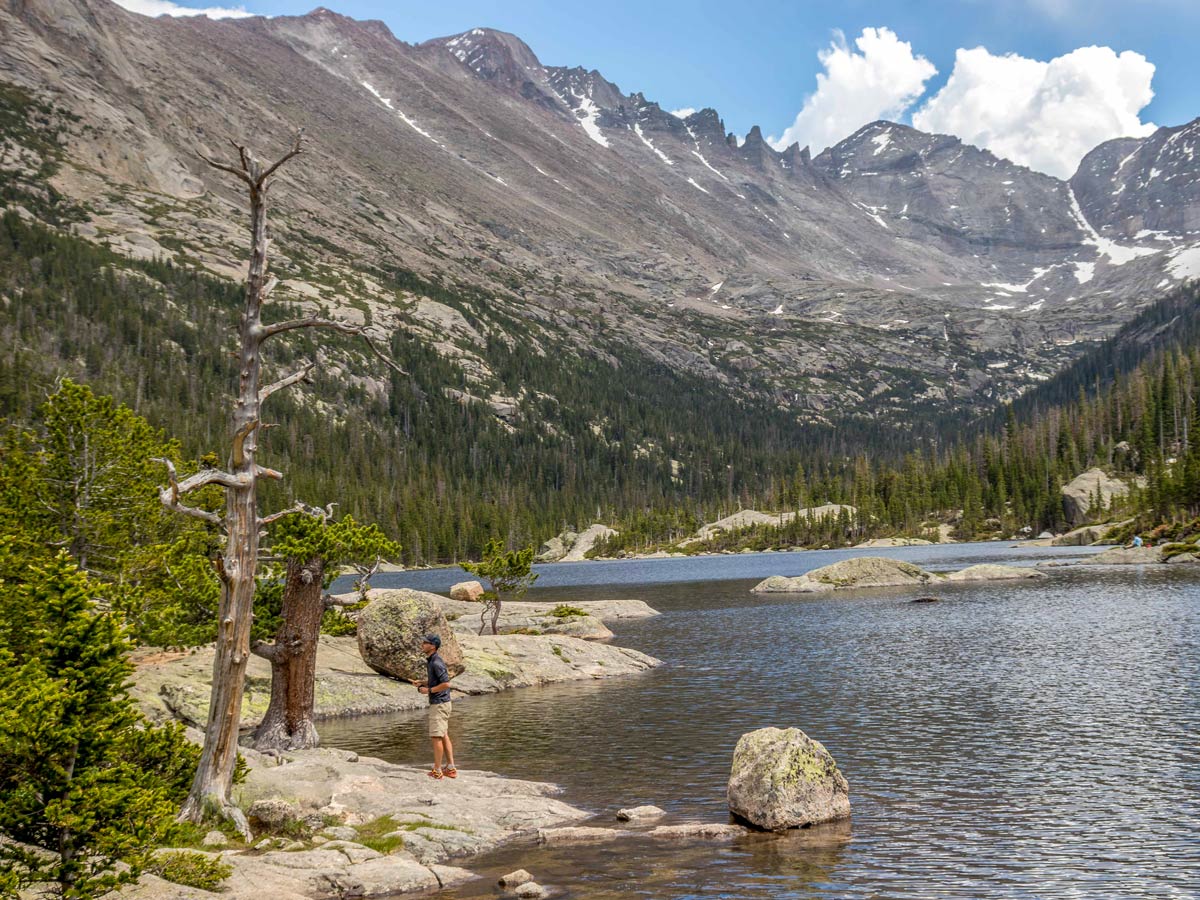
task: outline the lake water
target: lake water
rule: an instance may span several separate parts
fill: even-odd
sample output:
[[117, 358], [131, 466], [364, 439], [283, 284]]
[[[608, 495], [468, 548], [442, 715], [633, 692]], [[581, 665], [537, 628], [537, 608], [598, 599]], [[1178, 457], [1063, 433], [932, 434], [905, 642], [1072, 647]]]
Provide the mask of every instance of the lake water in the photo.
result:
[[[721, 843], [664, 844], [638, 837], [598, 847], [544, 848], [522, 841], [469, 863], [488, 878], [443, 897], [495, 897], [495, 877], [520, 866], [571, 898], [1200, 898], [1200, 570], [1189, 567], [1051, 568], [1042, 582], [937, 586], [940, 603], [911, 604], [918, 592], [904, 590], [803, 597], [751, 595], [748, 589], [768, 574], [794, 574], [863, 552], [899, 557], [939, 570], [988, 561], [1022, 564], [1089, 555], [1090, 548], [1012, 549], [1005, 543], [548, 565], [531, 598], [568, 602], [611, 597], [639, 597], [664, 614], [615, 626], [615, 641], [661, 658], [666, 666], [637, 676], [521, 690], [456, 702], [455, 743], [459, 765], [564, 785], [564, 800], [597, 813], [595, 824], [612, 824], [615, 809], [649, 802], [665, 808], [671, 821], [728, 822], [724, 793], [734, 746], [742, 733], [764, 726], [797, 727], [826, 745], [849, 780], [853, 813], [848, 823]], [[429, 755], [422, 716], [404, 715], [324, 723], [323, 742], [398, 762], [425, 763]], [[374, 583], [443, 591], [465, 576], [456, 569], [379, 576]]]

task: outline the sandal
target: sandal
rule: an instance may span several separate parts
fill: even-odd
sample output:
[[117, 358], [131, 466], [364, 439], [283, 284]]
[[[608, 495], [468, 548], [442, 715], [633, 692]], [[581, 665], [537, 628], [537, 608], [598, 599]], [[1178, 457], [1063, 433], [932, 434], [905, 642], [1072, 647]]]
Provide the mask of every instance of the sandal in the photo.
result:
[[443, 772], [435, 768], [427, 772], [428, 777], [430, 777], [436, 780], [439, 780], [443, 778]]
[[447, 768], [443, 769], [442, 773], [445, 778], [450, 778], [452, 779], [457, 777], [458, 771], [456, 767], [452, 766]]

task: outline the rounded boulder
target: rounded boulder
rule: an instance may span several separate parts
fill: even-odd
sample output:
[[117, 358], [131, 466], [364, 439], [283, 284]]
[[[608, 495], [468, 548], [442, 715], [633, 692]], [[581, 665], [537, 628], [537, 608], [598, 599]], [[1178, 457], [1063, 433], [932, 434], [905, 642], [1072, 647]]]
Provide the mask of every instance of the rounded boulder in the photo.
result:
[[426, 676], [426, 661], [421, 649], [421, 639], [427, 634], [437, 634], [441, 639], [440, 653], [452, 678], [464, 671], [464, 660], [461, 648], [440, 607], [440, 598], [436, 595], [407, 589], [381, 592], [359, 614], [357, 634], [359, 651], [365, 663], [377, 673], [403, 680], [424, 680]]
[[467, 581], [458, 583], [452, 586], [450, 590], [449, 595], [452, 600], [463, 602], [479, 602], [486, 590], [479, 581]]
[[778, 831], [836, 820], [850, 815], [849, 785], [829, 752], [799, 729], [764, 728], [743, 735], [736, 746], [728, 788], [728, 806], [734, 815], [763, 830]]

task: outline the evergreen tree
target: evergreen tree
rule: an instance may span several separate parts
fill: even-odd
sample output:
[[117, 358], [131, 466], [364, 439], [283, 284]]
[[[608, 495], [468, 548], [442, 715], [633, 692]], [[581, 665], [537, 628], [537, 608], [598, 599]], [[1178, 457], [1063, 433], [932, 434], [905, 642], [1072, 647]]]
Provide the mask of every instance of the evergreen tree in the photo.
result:
[[[96, 586], [65, 554], [29, 568], [14, 558], [10, 541], [0, 546], [0, 566], [7, 578], [0, 587], [0, 773], [0, 835], [0, 867], [7, 890], [50, 881], [60, 897], [87, 900], [137, 878], [159, 839], [170, 826], [195, 767], [198, 751], [183, 740], [181, 728], [155, 729], [144, 723], [125, 687], [132, 668], [126, 657], [131, 643], [115, 615], [97, 610], [92, 599]], [[24, 573], [24, 580], [10, 580], [13, 572]]]

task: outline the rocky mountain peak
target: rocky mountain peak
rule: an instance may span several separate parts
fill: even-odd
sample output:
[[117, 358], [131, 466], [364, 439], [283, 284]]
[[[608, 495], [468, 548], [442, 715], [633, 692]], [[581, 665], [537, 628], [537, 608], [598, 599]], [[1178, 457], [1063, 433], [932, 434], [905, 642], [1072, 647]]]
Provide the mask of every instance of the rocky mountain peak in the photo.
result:
[[724, 146], [726, 139], [726, 130], [723, 121], [716, 110], [710, 107], [699, 110], [684, 119], [685, 124], [695, 140], [706, 144], [713, 148]]
[[545, 79], [544, 68], [530, 47], [515, 35], [487, 28], [475, 28], [460, 34], [431, 40], [418, 45], [420, 49], [442, 48], [483, 80], [518, 85], [526, 81], [539, 81]]
[[1200, 234], [1200, 118], [1181, 126], [1160, 128], [1145, 139], [1122, 138], [1104, 142], [1085, 156], [1070, 183], [1083, 214], [1096, 229], [1115, 238], [1173, 238], [1194, 241]]

